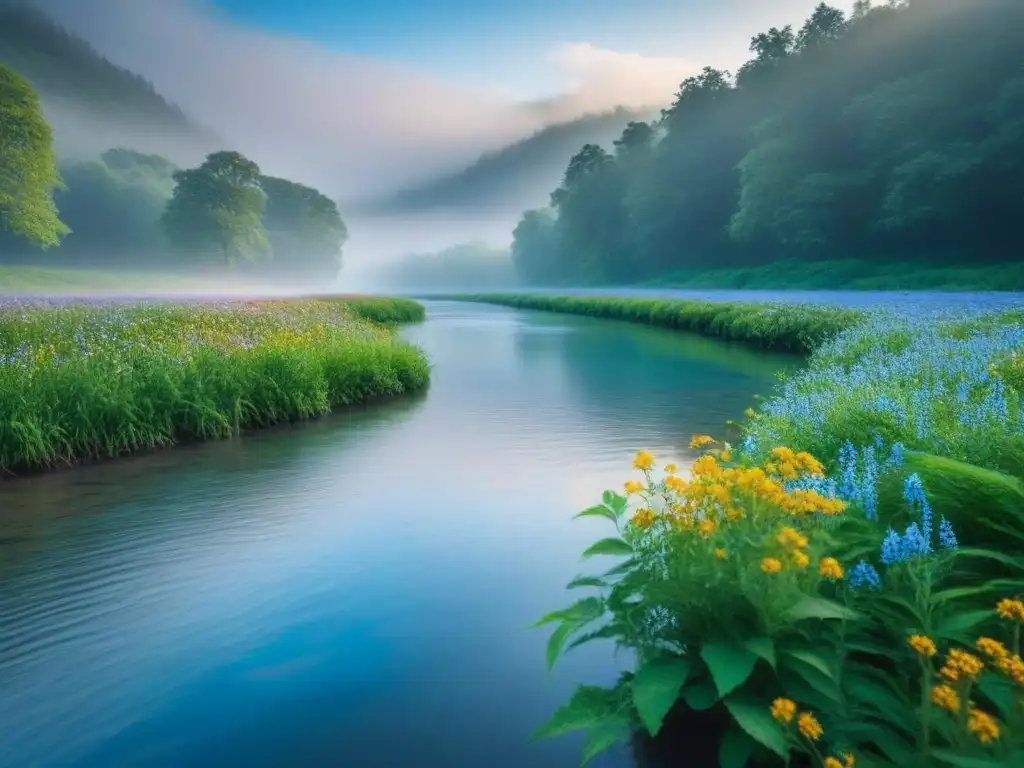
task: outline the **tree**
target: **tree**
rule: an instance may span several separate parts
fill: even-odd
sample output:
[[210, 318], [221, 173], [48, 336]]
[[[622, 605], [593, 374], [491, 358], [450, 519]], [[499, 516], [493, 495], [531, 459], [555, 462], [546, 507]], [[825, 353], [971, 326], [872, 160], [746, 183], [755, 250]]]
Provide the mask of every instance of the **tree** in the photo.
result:
[[221, 151], [210, 154], [198, 168], [176, 171], [173, 176], [176, 184], [173, 195], [162, 216], [162, 224], [169, 240], [177, 248], [202, 256], [214, 251], [219, 253], [225, 265], [240, 261], [254, 261], [268, 258], [271, 251], [261, 218], [268, 198], [261, 187], [260, 166], [237, 152]]
[[260, 181], [261, 188], [268, 197], [262, 220], [273, 252], [273, 271], [279, 275], [289, 275], [299, 278], [315, 277], [332, 279], [336, 277], [342, 262], [342, 248], [347, 238], [347, 230], [335, 202], [314, 189], [285, 179], [263, 176]]
[[57, 245], [70, 230], [59, 218], [53, 196], [54, 190], [61, 189], [63, 184], [57, 168], [52, 142], [52, 131], [43, 114], [38, 96], [29, 82], [9, 67], [0, 64], [0, 228], [16, 233], [42, 248]]
[[796, 38], [796, 49], [800, 51], [818, 47], [840, 38], [845, 32], [846, 22], [844, 13], [839, 9], [822, 2], [816, 8], [800, 30]]

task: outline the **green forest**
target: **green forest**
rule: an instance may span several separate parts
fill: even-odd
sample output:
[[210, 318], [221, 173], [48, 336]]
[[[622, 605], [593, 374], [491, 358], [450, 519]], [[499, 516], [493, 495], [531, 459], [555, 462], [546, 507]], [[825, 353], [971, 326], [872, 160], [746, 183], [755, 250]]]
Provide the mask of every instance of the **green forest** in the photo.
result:
[[575, 153], [547, 208], [525, 212], [515, 230], [512, 253], [517, 273], [530, 284], [599, 284], [682, 281], [711, 269], [724, 270], [739, 284], [781, 263], [795, 275], [836, 262], [844, 271], [940, 270], [951, 267], [1020, 271], [1019, 220], [1024, 210], [1024, 5], [1018, 0], [895, 0], [880, 6], [857, 0], [850, 14], [822, 2], [801, 27], [774, 27], [751, 38], [751, 58], [735, 74], [709, 67], [683, 82], [671, 106], [654, 123], [631, 122], [609, 150], [590, 143]]

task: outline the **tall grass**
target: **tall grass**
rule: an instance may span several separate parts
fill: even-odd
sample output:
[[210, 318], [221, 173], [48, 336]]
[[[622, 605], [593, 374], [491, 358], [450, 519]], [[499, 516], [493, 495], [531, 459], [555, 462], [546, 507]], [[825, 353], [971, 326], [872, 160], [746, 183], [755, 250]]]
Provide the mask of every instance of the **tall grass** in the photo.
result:
[[321, 415], [334, 408], [421, 389], [429, 382], [429, 368], [423, 352], [397, 339], [390, 331], [367, 322], [346, 302], [297, 300], [272, 302], [167, 303], [9, 302], [0, 307], [0, 472], [59, 465], [92, 458], [101, 458], [180, 442], [226, 437], [240, 430]]
[[353, 294], [332, 296], [318, 297], [322, 301], [341, 303], [345, 305], [361, 318], [386, 325], [419, 322], [425, 320], [425, 309], [422, 304], [412, 299], [372, 296]]
[[718, 302], [678, 299], [596, 297], [576, 297], [522, 294], [479, 294], [444, 297], [450, 300], [470, 301], [518, 308], [567, 313], [586, 316], [621, 320], [686, 331], [764, 348], [796, 352], [808, 352], [840, 331], [855, 325], [864, 319], [863, 313], [852, 309], [806, 305], [786, 305], [739, 302]]

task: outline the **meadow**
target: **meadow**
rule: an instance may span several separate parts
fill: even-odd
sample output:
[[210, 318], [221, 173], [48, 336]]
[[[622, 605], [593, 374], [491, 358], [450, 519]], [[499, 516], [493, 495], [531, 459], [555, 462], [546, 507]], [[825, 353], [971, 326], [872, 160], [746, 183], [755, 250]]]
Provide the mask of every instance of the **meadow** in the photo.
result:
[[336, 297], [332, 298], [260, 301], [124, 302], [9, 299], [0, 303], [0, 472], [52, 467], [192, 441], [226, 437], [246, 429], [315, 417], [340, 407], [419, 390], [429, 384], [429, 364], [420, 350], [399, 340], [386, 325], [423, 318], [423, 307], [414, 302], [370, 297]]
[[[577, 516], [607, 518], [610, 532], [582, 555], [618, 557], [618, 565], [575, 578], [567, 587], [589, 593], [537, 622], [555, 627], [548, 644], [548, 666], [571, 648], [596, 640], [612, 641], [635, 659], [611, 688], [583, 685], [536, 735], [547, 737], [585, 729], [584, 763], [614, 744], [629, 741], [685, 751], [694, 766], [885, 766], [989, 768], [1024, 765], [1024, 663], [1021, 653], [1024, 608], [1024, 311], [905, 315], [866, 311], [836, 333], [787, 331], [783, 338], [808, 339], [809, 367], [782, 383], [776, 394], [718, 436], [694, 435], [692, 466], [662, 465], [646, 450], [634, 456], [632, 477]], [[772, 338], [772, 314], [747, 316], [749, 338]], [[572, 311], [602, 303], [609, 316], [628, 316], [621, 301], [592, 299], [564, 304]], [[803, 309], [794, 316], [815, 319], [813, 310]]]

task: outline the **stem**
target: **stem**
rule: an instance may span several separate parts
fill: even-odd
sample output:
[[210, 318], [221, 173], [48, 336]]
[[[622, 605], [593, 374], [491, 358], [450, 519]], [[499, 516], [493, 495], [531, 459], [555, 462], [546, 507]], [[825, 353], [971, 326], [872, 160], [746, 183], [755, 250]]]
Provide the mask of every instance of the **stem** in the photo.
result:
[[930, 663], [923, 659], [920, 662], [923, 680], [921, 691], [921, 706], [922, 738], [920, 746], [922, 757], [927, 758], [930, 752], [930, 732], [931, 702], [930, 693], [932, 685], [932, 672]]

